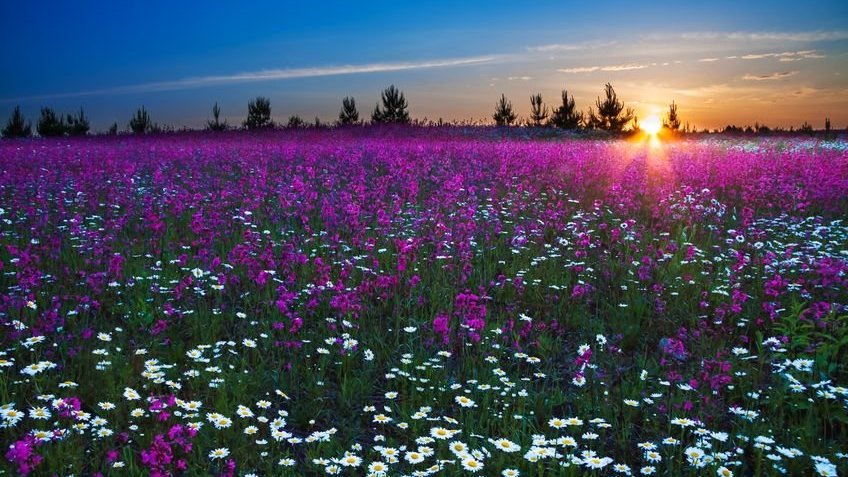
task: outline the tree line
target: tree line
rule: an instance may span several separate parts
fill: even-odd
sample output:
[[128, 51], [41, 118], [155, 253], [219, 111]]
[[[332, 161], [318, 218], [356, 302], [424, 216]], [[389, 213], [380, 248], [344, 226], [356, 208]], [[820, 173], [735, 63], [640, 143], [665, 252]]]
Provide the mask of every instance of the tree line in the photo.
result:
[[[530, 116], [522, 123], [510, 102], [502, 93], [491, 117], [496, 126], [505, 127], [520, 125], [538, 128], [556, 128], [566, 130], [598, 130], [621, 134], [629, 125], [631, 130], [639, 130], [638, 118], [633, 109], [624, 105], [610, 83], [605, 83], [603, 93], [585, 113], [577, 108], [574, 96], [564, 89], [561, 93], [561, 102], [555, 107], [550, 107], [544, 103], [541, 93], [530, 95]], [[272, 120], [270, 99], [260, 96], [249, 101], [246, 119], [241, 124], [241, 128], [248, 130], [260, 130], [280, 127], [291, 128], [362, 125], [367, 122], [361, 118], [354, 97], [344, 97], [338, 117], [334, 124], [323, 124], [317, 117], [311, 124], [297, 115], [291, 115], [283, 125]], [[76, 114], [61, 115], [46, 107], [41, 109], [35, 130], [41, 137], [72, 136], [84, 136], [90, 132], [89, 120], [81, 108]], [[409, 105], [403, 92], [391, 84], [381, 92], [380, 100], [370, 115], [370, 124], [410, 124]], [[143, 134], [173, 131], [171, 127], [153, 122], [147, 109], [143, 106], [136, 111], [127, 124], [127, 131], [136, 134]], [[32, 124], [24, 118], [19, 106], [16, 106], [2, 131], [2, 136], [7, 138], [32, 137]], [[682, 123], [676, 104], [673, 100], [661, 124], [667, 135], [694, 132], [687, 123]], [[714, 133], [749, 133], [792, 132], [797, 130], [771, 129], [758, 123], [745, 128], [729, 125], [721, 130], [715, 129]], [[212, 109], [212, 117], [204, 127], [211, 132], [238, 128], [229, 125], [226, 119], [221, 119], [221, 109], [216, 101]], [[813, 127], [806, 122], [796, 131], [813, 134]], [[108, 134], [118, 134], [119, 127], [116, 121], [108, 130]], [[828, 117], [825, 122], [825, 132], [830, 136], [831, 124]], [[441, 119], [433, 125], [446, 125]]]

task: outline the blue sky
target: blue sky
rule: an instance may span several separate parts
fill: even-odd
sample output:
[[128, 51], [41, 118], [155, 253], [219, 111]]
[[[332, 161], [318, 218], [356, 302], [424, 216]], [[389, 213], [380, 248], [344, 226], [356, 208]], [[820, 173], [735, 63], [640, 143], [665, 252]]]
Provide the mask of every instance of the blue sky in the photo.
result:
[[212, 103], [217, 101], [232, 124], [245, 117], [247, 100], [258, 95], [270, 96], [274, 117], [282, 121], [292, 114], [329, 120], [336, 118], [342, 96], [354, 95], [363, 115], [372, 110], [382, 88], [393, 82], [406, 93], [413, 118], [488, 119], [499, 95], [504, 92], [522, 115], [529, 112], [529, 95], [540, 91], [548, 104], [557, 102], [564, 87], [576, 96], [578, 107], [586, 110], [608, 80], [622, 99], [642, 116], [659, 113], [674, 99], [684, 119], [701, 128], [758, 121], [773, 125], [797, 125], [806, 120], [820, 127], [828, 114], [837, 128], [848, 126], [848, 2], [699, 2], [671, 8], [669, 2], [537, 2], [529, 6], [513, 2], [353, 2], [253, 2], [246, 6], [216, 2], [28, 2], [0, 3], [0, 117], [19, 103], [27, 116], [34, 119], [43, 105], [66, 113], [84, 107], [96, 130], [116, 121], [123, 128], [136, 108], [144, 104], [156, 122], [197, 127], [207, 119]]

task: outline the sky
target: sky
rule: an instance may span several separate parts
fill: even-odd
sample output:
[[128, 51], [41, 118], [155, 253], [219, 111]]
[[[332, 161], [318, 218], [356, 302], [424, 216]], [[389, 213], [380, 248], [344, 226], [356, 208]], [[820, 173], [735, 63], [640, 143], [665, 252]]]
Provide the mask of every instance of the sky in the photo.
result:
[[848, 2], [719, 1], [703, 2], [624, 2], [502, 1], [238, 2], [194, 1], [108, 1], [68, 2], [34, 1], [0, 3], [0, 119], [7, 117], [16, 104], [33, 121], [45, 105], [65, 114], [83, 107], [95, 130], [103, 130], [116, 121], [123, 130], [136, 109], [144, 105], [156, 123], [200, 128], [211, 115], [212, 104], [218, 102], [231, 125], [243, 121], [250, 98], [270, 97], [274, 119], [283, 122], [291, 115], [334, 121], [344, 96], [354, 96], [361, 116], [368, 117], [384, 88], [392, 83], [404, 92], [413, 118], [490, 121], [497, 99], [504, 93], [521, 116], [529, 115], [530, 94], [541, 93], [547, 105], [557, 106], [564, 88], [575, 97], [579, 109], [587, 110], [610, 82], [625, 105], [633, 107], [640, 118], [663, 114], [674, 100], [682, 120], [699, 129], [758, 123], [786, 127], [806, 121], [820, 129], [828, 116], [836, 129], [848, 127]]

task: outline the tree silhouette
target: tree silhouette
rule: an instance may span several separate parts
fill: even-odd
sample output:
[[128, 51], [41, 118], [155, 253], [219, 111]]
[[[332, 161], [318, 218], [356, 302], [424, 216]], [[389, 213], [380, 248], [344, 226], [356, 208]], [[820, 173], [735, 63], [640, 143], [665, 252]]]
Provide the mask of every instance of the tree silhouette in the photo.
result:
[[340, 125], [351, 125], [359, 122], [359, 114], [353, 97], [343, 97], [342, 107], [339, 114], [338, 123]]
[[271, 119], [271, 112], [270, 99], [263, 97], [256, 97], [255, 99], [250, 101], [248, 105], [248, 114], [243, 124], [245, 128], [250, 130], [268, 128], [273, 127], [273, 123]]
[[498, 126], [509, 126], [515, 121], [517, 117], [513, 109], [511, 102], [507, 101], [503, 93], [496, 106], [496, 110], [493, 116], [493, 118]]
[[147, 111], [143, 105], [141, 108], [137, 110], [135, 114], [131, 119], [128, 125], [131, 131], [136, 134], [143, 134], [153, 132], [154, 126]]
[[16, 106], [2, 131], [2, 136], [6, 138], [18, 138], [29, 137], [32, 135], [31, 128], [31, 123], [25, 120], [19, 106]]
[[663, 122], [663, 127], [664, 127], [674, 132], [676, 132], [680, 130], [681, 123], [677, 111], [677, 106], [673, 100], [669, 108], [666, 119]]
[[530, 99], [531, 103], [531, 110], [530, 119], [533, 126], [538, 127], [543, 125], [548, 116], [548, 108], [544, 104], [542, 100], [542, 95], [539, 93], [535, 95], [531, 95]]
[[392, 84], [381, 93], [382, 109], [379, 104], [375, 106], [372, 116], [372, 122], [377, 123], [384, 123], [407, 124], [411, 121], [407, 110], [408, 104], [403, 93]]
[[600, 129], [612, 132], [621, 132], [625, 126], [633, 119], [634, 115], [632, 108], [625, 108], [623, 103], [619, 101], [615, 92], [610, 83], [605, 83], [605, 98], [602, 102], [599, 96], [596, 101], [596, 106], [598, 110], [597, 116], [594, 111], [590, 106], [588, 117], [588, 125], [593, 128]]
[[228, 127], [227, 121], [225, 119], [222, 123], [219, 118], [220, 118], [221, 109], [217, 102], [213, 106], [212, 111], [213, 119], [208, 121], [206, 125], [207, 130], [214, 131], [225, 131]]
[[551, 118], [551, 124], [558, 128], [567, 129], [577, 129], [583, 121], [583, 114], [576, 111], [575, 102], [573, 95], [569, 98], [567, 90], [562, 90], [562, 105], [553, 111]]
[[43, 137], [52, 137], [63, 136], [66, 131], [66, 127], [63, 116], [57, 115], [53, 109], [45, 107], [41, 109], [40, 117], [37, 122], [36, 129], [39, 135]]
[[67, 114], [66, 127], [66, 133], [71, 136], [83, 136], [87, 135], [90, 129], [89, 119], [86, 117], [82, 108], [79, 111], [76, 115]]
[[306, 123], [299, 115], [293, 115], [289, 117], [286, 127], [292, 129], [297, 129], [306, 127]]

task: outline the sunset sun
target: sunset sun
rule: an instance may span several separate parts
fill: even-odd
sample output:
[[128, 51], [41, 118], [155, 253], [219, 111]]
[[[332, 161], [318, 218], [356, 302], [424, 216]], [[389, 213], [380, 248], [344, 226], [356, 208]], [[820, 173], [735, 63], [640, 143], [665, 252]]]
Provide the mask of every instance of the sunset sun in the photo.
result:
[[649, 135], [654, 136], [658, 134], [662, 127], [660, 119], [655, 115], [651, 115], [643, 121], [640, 127], [642, 131]]

